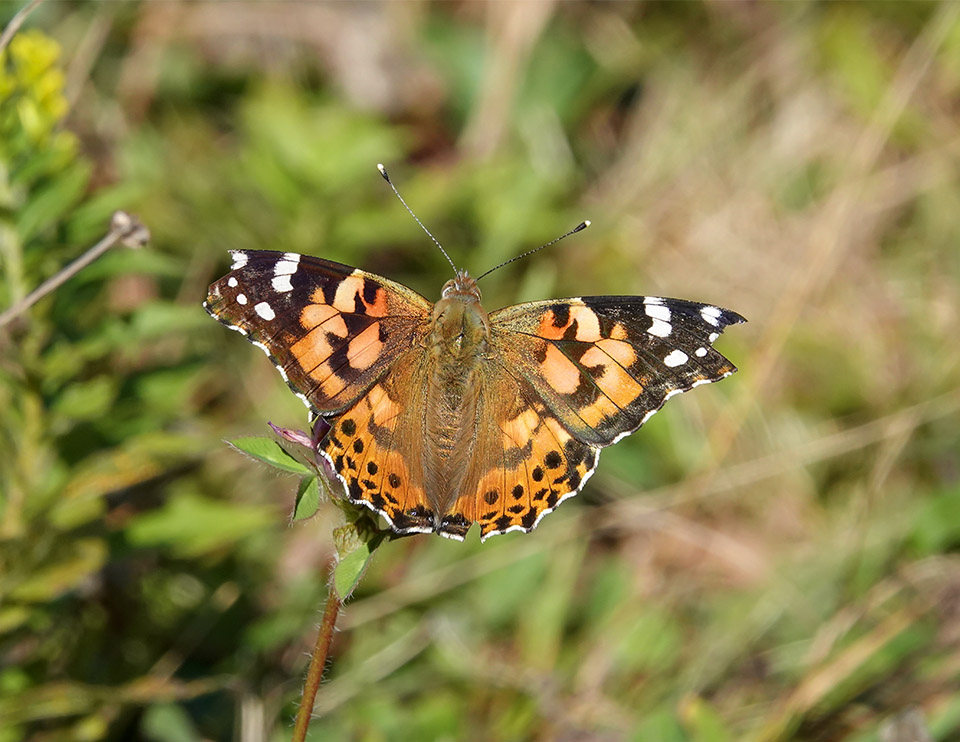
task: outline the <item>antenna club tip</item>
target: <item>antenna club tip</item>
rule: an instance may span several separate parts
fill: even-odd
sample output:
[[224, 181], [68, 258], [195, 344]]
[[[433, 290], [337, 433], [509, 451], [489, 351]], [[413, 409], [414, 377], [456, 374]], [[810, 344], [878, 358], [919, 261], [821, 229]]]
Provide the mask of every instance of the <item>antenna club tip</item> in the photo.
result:
[[584, 220], [583, 224], [584, 224], [585, 227], [587, 227], [591, 226], [592, 222], [589, 220]]
[[377, 168], [383, 178], [389, 183], [389, 177], [383, 164], [381, 163], [377, 163]]

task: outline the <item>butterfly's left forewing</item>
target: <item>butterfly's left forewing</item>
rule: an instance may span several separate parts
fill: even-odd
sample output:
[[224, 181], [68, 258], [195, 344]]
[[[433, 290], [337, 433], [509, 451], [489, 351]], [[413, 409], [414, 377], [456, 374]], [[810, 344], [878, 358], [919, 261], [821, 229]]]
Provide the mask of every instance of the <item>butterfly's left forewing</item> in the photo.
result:
[[736, 372], [735, 366], [711, 346], [727, 325], [745, 321], [740, 315], [725, 309], [689, 301], [656, 297], [622, 297], [608, 296], [529, 303], [506, 308], [490, 314], [491, 333], [504, 365], [530, 383], [548, 408], [578, 440], [596, 446], [606, 446], [638, 428], [674, 394], [717, 380]]

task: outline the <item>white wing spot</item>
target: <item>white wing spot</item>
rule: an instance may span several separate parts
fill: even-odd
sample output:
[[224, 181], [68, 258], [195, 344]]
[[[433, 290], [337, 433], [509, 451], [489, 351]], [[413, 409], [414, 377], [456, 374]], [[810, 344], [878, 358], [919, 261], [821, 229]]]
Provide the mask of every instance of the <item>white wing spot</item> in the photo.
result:
[[719, 333], [714, 332], [710, 334], [708, 339], [710, 343], [714, 343], [719, 336]]
[[714, 326], [719, 326], [719, 321], [722, 311], [718, 307], [712, 306], [705, 306], [701, 308], [700, 313], [704, 321]]
[[664, 305], [664, 300], [660, 297], [644, 297], [643, 302], [646, 305]]
[[244, 253], [240, 251], [230, 251], [234, 261], [231, 267], [232, 270], [236, 270], [244, 267], [248, 261], [248, 256]]
[[670, 324], [658, 318], [652, 318], [651, 326], [647, 330], [648, 334], [660, 337], [668, 337], [671, 333], [672, 329]]
[[669, 308], [663, 305], [652, 304], [645, 307], [645, 312], [649, 317], [661, 320], [665, 322], [669, 322], [671, 318], [671, 312]]
[[664, 358], [664, 363], [669, 367], [675, 367], [683, 364], [687, 362], [689, 358], [687, 354], [680, 350], [674, 350]]
[[698, 357], [704, 357], [707, 353], [707, 349], [704, 347], [700, 347], [695, 351], [695, 355]]
[[295, 263], [299, 263], [302, 256], [298, 253], [286, 252], [283, 256], [284, 260]]
[[290, 260], [280, 260], [275, 264], [273, 272], [275, 276], [294, 274], [298, 268], [298, 263]]
[[272, 280], [273, 289], [279, 293], [284, 293], [292, 291], [291, 277], [288, 273], [288, 275], [275, 276]]
[[255, 311], [262, 319], [269, 321], [275, 318], [275, 313], [267, 302], [261, 302], [254, 306]]
[[237, 302], [242, 305], [246, 305], [248, 302], [247, 298], [244, 293], [239, 293], [236, 298]]
[[238, 280], [234, 277], [230, 277], [228, 280], [228, 286], [232, 288], [234, 288], [238, 286]]

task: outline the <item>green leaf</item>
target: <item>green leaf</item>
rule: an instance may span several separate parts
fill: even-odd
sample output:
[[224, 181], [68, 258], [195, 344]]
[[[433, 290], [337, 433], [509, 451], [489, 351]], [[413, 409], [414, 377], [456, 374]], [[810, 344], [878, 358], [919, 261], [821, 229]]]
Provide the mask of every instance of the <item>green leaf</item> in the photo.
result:
[[292, 521], [298, 521], [310, 518], [314, 516], [319, 508], [320, 496], [320, 490], [317, 476], [309, 476], [301, 479], [298, 489], [295, 506], [291, 517]]
[[694, 741], [698, 742], [728, 742], [732, 737], [722, 719], [715, 709], [703, 699], [696, 696], [689, 696], [680, 703], [680, 712], [683, 724]]
[[95, 420], [105, 416], [113, 403], [118, 391], [115, 377], [108, 375], [101, 375], [91, 379], [76, 382], [66, 387], [64, 391], [53, 403], [53, 411], [66, 421], [72, 422], [88, 420]]
[[50, 227], [58, 220], [63, 218], [71, 207], [81, 199], [90, 178], [91, 168], [86, 162], [75, 165], [44, 187], [37, 190], [30, 200], [17, 214], [16, 219], [18, 232], [23, 240], [27, 241], [43, 230]]
[[950, 548], [960, 542], [960, 487], [938, 493], [926, 500], [915, 516], [910, 540], [915, 549], [922, 555], [932, 555]]
[[202, 738], [197, 732], [189, 715], [181, 705], [172, 703], [164, 703], [150, 706], [145, 710], [141, 725], [141, 730], [146, 738], [155, 742], [199, 742]]
[[333, 534], [339, 560], [334, 570], [334, 588], [342, 601], [346, 600], [355, 589], [371, 560], [374, 552], [384, 538], [384, 534], [379, 533], [370, 534], [362, 531], [353, 523], [335, 529]]
[[255, 459], [290, 473], [313, 476], [314, 472], [293, 457], [274, 440], [264, 437], [243, 437], [227, 442], [231, 447]]
[[26, 602], [39, 602], [49, 600], [77, 587], [91, 575], [101, 569], [107, 560], [108, 552], [106, 543], [100, 539], [89, 538], [75, 541], [62, 559], [36, 571], [9, 591], [9, 600]]
[[259, 530], [269, 526], [273, 518], [272, 508], [219, 501], [188, 492], [174, 496], [161, 510], [145, 514], [132, 521], [126, 532], [127, 539], [133, 546], [168, 546], [178, 555], [186, 557], [199, 556], [240, 540]]

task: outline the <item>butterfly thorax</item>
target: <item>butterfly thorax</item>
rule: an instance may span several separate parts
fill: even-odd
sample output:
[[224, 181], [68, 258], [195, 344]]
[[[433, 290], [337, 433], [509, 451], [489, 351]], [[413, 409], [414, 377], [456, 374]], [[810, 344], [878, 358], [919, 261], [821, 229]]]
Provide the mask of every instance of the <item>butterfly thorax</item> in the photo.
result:
[[426, 444], [423, 459], [427, 495], [439, 513], [459, 494], [471, 455], [476, 435], [478, 401], [482, 386], [479, 375], [489, 353], [490, 331], [488, 315], [480, 303], [480, 293], [475, 281], [463, 272], [444, 286], [441, 299], [435, 305], [426, 342], [427, 357], [425, 367], [427, 387], [426, 424]]

